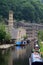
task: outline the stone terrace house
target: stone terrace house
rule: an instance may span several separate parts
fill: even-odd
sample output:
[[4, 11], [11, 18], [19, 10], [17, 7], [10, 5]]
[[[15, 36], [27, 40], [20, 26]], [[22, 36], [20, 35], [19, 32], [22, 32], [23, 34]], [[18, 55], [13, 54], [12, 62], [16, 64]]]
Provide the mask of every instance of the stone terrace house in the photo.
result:
[[[25, 22], [23, 19], [22, 21], [16, 22], [16, 20], [13, 20], [13, 12], [11, 11], [9, 12], [9, 20], [8, 20], [8, 24], [6, 30], [10, 32], [12, 39], [18, 39], [20, 36], [18, 36], [19, 34], [24, 35], [25, 34], [26, 35], [27, 34], [29, 40], [31, 40], [31, 39], [37, 39], [37, 34], [39, 30], [43, 30], [43, 24], [37, 24], [37, 23], [27, 23], [27, 22]], [[19, 32], [21, 31], [22, 33]], [[22, 38], [22, 35], [21, 38]], [[24, 30], [24, 31], [23, 31]], [[23, 33], [23, 34], [22, 33]]]
[[13, 16], [13, 12], [11, 11], [10, 10], [9, 15], [8, 25], [6, 25], [6, 32], [9, 32], [11, 36], [11, 39], [18, 41], [20, 41], [25, 38], [23, 37], [26, 36], [26, 30], [25, 29], [21, 27], [17, 28], [14, 28], [14, 23]]
[[38, 31], [43, 30], [43, 24], [32, 23], [28, 23], [23, 20], [21, 22], [20, 20], [18, 24], [18, 22], [14, 22], [14, 26], [17, 28], [22, 27], [25, 29], [26, 29], [26, 34], [28, 38], [26, 39], [30, 40], [30, 45], [32, 49], [34, 48], [34, 44], [35, 42], [38, 43], [36, 42], [38, 39]]
[[28, 23], [24, 21], [19, 21], [19, 23], [17, 22], [15, 22], [16, 27], [22, 27], [26, 29], [26, 33], [29, 39], [37, 39], [37, 34], [39, 30], [43, 30], [43, 24], [32, 23]]

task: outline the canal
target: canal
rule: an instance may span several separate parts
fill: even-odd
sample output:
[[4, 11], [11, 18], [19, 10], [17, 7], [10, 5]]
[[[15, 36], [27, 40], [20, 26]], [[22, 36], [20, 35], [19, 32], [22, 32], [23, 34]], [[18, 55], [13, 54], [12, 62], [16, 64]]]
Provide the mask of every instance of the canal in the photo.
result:
[[13, 60], [13, 65], [29, 65], [29, 58], [31, 54], [31, 49], [30, 45], [26, 45], [28, 46], [15, 46], [15, 48], [12, 52]]

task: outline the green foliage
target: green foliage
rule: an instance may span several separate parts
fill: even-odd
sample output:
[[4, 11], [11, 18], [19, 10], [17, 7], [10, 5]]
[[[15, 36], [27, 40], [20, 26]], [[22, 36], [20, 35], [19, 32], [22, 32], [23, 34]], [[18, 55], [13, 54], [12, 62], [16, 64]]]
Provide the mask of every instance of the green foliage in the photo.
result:
[[25, 35], [24, 38], [25, 41], [27, 39], [27, 35]]
[[5, 27], [2, 23], [0, 26], [0, 40], [6, 39], [5, 38], [6, 34], [5, 29]]
[[[5, 18], [9, 18], [8, 17], [9, 10], [13, 10], [14, 12], [14, 18], [18, 20], [24, 20], [22, 19], [29, 21], [38, 23], [42, 22], [43, 24], [43, 2], [42, 4], [41, 0], [0, 0], [0, 15]], [[43, 0], [42, 0], [42, 1], [43, 1]]]
[[5, 25], [1, 23], [0, 24], [0, 40], [2, 43], [2, 40], [10, 40], [10, 38], [11, 38], [9, 33], [7, 33], [5, 29]]
[[43, 31], [42, 30], [38, 32], [38, 39], [43, 41]]
[[43, 58], [43, 42], [42, 44], [43, 40], [43, 31], [41, 30], [42, 31], [38, 31], [38, 41], [40, 48], [41, 55]]
[[0, 22], [4, 22], [4, 20], [2, 16], [0, 16]]
[[43, 44], [40, 44], [40, 51], [43, 52]]
[[10, 40], [11, 37], [9, 33], [7, 33], [5, 37], [5, 40]]
[[41, 41], [40, 44], [40, 49], [41, 55], [43, 58], [43, 42], [42, 44], [43, 41]]

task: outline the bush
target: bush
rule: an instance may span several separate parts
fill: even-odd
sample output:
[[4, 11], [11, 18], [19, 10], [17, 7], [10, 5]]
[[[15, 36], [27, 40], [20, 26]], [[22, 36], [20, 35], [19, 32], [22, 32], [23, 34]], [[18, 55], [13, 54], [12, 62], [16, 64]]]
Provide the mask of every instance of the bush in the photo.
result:
[[7, 33], [5, 29], [5, 25], [1, 23], [0, 26], [0, 38], [1, 44], [3, 40], [10, 40], [11, 37], [9, 33]]

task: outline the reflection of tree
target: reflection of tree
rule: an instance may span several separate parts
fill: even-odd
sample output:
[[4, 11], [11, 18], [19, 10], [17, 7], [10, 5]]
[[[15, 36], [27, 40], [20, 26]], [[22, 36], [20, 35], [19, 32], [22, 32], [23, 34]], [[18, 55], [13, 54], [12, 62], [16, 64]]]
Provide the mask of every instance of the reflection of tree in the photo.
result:
[[[5, 50], [0, 50], [0, 65], [8, 65], [9, 53], [10, 53], [8, 49], [7, 53]], [[2, 52], [4, 51], [5, 51], [3, 55]]]
[[32, 46], [28, 45], [26, 51], [27, 56], [30, 57], [31, 55], [31, 47]]

